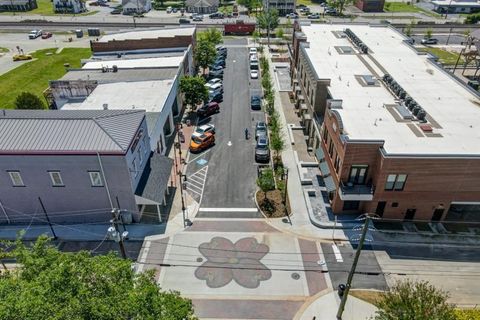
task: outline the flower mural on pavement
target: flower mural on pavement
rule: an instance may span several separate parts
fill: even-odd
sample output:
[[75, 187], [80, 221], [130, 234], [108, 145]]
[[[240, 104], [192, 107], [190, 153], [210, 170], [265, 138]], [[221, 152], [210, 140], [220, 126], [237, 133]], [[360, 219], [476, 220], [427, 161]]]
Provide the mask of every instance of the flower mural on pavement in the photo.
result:
[[260, 285], [260, 281], [271, 279], [271, 271], [260, 261], [269, 251], [269, 247], [264, 244], [258, 243], [256, 239], [252, 237], [244, 238], [240, 239], [234, 244], [228, 239], [221, 237], [213, 237], [210, 242], [202, 243], [198, 248], [201, 253], [207, 260], [195, 270], [195, 276], [201, 280], [206, 280], [207, 287], [214, 288], [219, 288], [227, 285], [233, 280], [242, 287], [254, 289]]

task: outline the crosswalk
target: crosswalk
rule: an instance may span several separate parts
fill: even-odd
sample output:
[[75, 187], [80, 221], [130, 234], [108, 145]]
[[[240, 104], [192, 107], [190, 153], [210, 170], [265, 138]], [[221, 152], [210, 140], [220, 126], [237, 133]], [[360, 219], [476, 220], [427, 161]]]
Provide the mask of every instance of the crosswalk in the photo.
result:
[[208, 169], [208, 165], [203, 167], [189, 176], [187, 177], [186, 186], [187, 192], [199, 203], [201, 203], [205, 186], [205, 184], [207, 176]]

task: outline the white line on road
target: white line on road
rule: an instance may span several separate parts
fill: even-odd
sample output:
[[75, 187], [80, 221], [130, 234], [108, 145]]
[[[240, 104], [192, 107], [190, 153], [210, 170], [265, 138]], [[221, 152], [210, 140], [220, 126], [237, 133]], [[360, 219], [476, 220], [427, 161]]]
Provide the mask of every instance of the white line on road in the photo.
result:
[[199, 211], [206, 212], [258, 212], [258, 209], [256, 208], [200, 208]]
[[197, 177], [190, 176], [189, 178], [188, 176], [188, 180], [187, 183], [192, 183], [197, 184], [201, 186], [203, 185], [203, 179], [201, 179]]
[[201, 196], [201, 193], [198, 192], [192, 189], [188, 186], [187, 185], [187, 190], [196, 194], [200, 196]]
[[191, 189], [192, 187], [196, 189], [200, 190], [201, 193], [203, 186], [197, 186], [189, 182], [188, 181], [187, 187]]
[[202, 157], [207, 154], [207, 153], [211, 151], [211, 149], [208, 149], [208, 150], [204, 152], [196, 157], [190, 160], [189, 158], [188, 164], [189, 163], [191, 163]]
[[335, 244], [332, 244], [332, 248], [335, 255], [335, 257], [338, 263], [339, 262], [343, 262], [343, 258], [339, 249]]

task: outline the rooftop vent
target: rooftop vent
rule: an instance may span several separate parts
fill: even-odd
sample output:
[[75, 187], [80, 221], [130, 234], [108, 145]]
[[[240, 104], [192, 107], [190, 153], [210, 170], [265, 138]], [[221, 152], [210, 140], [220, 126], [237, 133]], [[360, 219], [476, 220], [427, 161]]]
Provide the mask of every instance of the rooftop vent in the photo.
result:
[[103, 105], [103, 110], [108, 110], [108, 105], [109, 104], [105, 103]]
[[432, 132], [433, 130], [433, 129], [430, 125], [426, 124], [421, 124], [423, 125], [419, 125], [420, 129], [424, 132]]
[[117, 65], [113, 65], [112, 68], [112, 70], [114, 73], [118, 71], [118, 66]]
[[376, 83], [376, 78], [371, 75], [362, 75], [363, 80], [364, 80], [367, 85], [375, 85]]

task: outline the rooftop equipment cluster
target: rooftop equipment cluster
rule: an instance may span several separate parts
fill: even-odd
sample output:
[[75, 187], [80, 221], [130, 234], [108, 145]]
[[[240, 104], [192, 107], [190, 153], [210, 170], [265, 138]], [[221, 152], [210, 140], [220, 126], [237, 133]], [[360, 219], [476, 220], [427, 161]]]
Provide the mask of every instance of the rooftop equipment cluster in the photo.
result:
[[362, 42], [355, 34], [352, 30], [348, 28], [344, 31], [347, 36], [355, 45], [361, 52], [367, 54], [369, 49], [368, 49], [367, 45]]
[[382, 79], [387, 86], [399, 99], [403, 101], [405, 105], [408, 109], [416, 118], [422, 122], [426, 122], [426, 117], [427, 113], [412, 97], [408, 95], [406, 91], [395, 81], [391, 75], [385, 74]]

